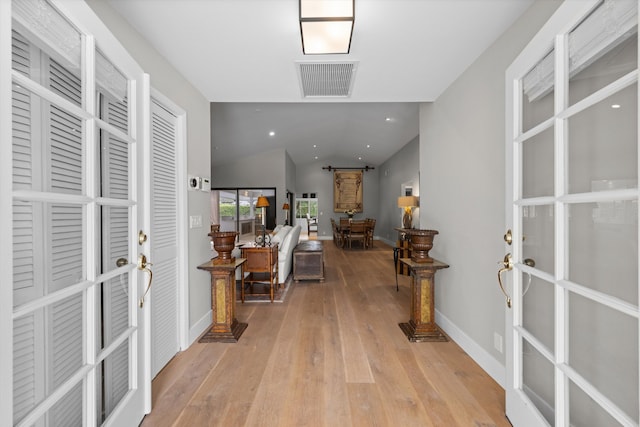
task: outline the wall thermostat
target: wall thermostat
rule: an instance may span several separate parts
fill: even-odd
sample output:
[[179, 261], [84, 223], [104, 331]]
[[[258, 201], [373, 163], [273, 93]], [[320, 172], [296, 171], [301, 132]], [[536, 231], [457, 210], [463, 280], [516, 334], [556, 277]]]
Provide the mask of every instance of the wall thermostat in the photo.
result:
[[200, 177], [192, 176], [188, 176], [188, 189], [191, 190], [200, 190], [202, 187], [202, 180]]

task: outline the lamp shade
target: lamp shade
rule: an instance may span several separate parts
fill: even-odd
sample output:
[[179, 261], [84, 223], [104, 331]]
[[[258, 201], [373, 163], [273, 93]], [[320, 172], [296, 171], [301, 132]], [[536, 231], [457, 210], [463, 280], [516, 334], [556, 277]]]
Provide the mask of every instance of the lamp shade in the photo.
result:
[[345, 54], [349, 53], [354, 22], [354, 0], [299, 0], [300, 26], [304, 54]]
[[398, 207], [402, 208], [413, 207], [417, 207], [418, 205], [418, 197], [414, 196], [402, 196], [398, 198]]
[[268, 199], [264, 196], [259, 196], [257, 200], [256, 206], [257, 208], [261, 208], [270, 206]]
[[283, 210], [289, 210], [290, 207], [288, 203], [284, 203], [282, 207]]

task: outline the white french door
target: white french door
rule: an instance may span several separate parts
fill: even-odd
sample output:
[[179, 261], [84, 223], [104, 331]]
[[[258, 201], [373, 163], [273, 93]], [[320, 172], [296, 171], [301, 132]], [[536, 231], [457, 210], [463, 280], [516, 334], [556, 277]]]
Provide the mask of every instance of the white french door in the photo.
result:
[[0, 169], [9, 170], [10, 178], [0, 183], [2, 194], [0, 219], [11, 226], [4, 237], [12, 250], [9, 258], [0, 260], [3, 288], [3, 311], [6, 307], [11, 317], [0, 325], [1, 336], [10, 338], [8, 348], [0, 353], [3, 374], [0, 389], [3, 396], [2, 425], [49, 426], [137, 425], [150, 407], [150, 377], [148, 359], [148, 308], [138, 299], [147, 285], [148, 275], [136, 268], [138, 256], [148, 250], [148, 243], [138, 239], [139, 231], [149, 229], [149, 155], [148, 151], [149, 79], [84, 2], [68, 0], [2, 2], [1, 57], [1, 118], [3, 149]]
[[507, 171], [506, 215], [513, 242], [504, 248], [511, 254], [505, 258], [504, 293], [511, 307], [506, 309], [506, 414], [514, 426], [637, 426], [640, 418], [639, 397], [639, 343], [638, 166], [638, 0], [566, 0], [506, 72], [506, 149]]

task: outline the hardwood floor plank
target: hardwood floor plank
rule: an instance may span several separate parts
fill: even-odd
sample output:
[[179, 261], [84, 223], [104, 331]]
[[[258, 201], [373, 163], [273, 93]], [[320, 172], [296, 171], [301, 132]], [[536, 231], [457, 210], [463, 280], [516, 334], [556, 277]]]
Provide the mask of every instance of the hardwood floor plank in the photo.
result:
[[143, 426], [223, 426], [314, 427], [359, 426], [508, 426], [504, 413], [504, 391], [454, 343], [410, 343], [397, 324], [409, 320], [409, 276], [398, 275], [399, 292], [396, 291], [392, 248], [378, 241], [373, 249], [342, 250], [330, 242], [322, 242], [325, 249], [325, 282], [305, 281], [292, 285], [284, 302], [271, 304], [237, 304], [236, 311], [238, 320], [249, 324], [238, 343], [195, 344], [175, 357], [153, 382], [153, 410], [143, 421]]
[[386, 414], [383, 403], [384, 397], [379, 394], [379, 390], [375, 384], [356, 384], [352, 383], [347, 385], [351, 413], [354, 427], [398, 426], [403, 425], [398, 423]]

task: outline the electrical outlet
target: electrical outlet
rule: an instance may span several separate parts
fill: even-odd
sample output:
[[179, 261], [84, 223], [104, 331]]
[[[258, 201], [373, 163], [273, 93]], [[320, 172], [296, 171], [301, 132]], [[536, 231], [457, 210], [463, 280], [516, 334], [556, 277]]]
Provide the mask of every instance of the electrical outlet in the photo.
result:
[[494, 346], [497, 351], [501, 353], [503, 353], [503, 337], [499, 334], [496, 332], [494, 332]]

